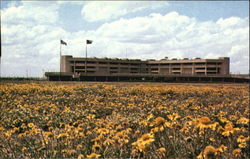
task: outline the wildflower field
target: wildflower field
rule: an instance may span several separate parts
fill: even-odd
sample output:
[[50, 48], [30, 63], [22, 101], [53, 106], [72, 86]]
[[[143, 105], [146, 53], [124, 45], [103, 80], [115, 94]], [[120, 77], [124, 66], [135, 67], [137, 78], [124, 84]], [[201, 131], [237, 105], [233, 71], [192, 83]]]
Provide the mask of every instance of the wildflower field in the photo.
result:
[[200, 159], [217, 158], [250, 158], [249, 149], [249, 86], [245, 84], [178, 84], [156, 83], [93, 83], [31, 82], [23, 83], [1, 82], [0, 87], [0, 158], [196, 158]]

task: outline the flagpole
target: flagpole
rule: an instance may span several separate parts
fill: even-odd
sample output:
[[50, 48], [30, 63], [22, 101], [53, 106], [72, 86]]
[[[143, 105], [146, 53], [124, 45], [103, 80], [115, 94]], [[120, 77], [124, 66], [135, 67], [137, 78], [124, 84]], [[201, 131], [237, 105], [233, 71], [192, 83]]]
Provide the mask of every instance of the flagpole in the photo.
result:
[[2, 69], [1, 64], [1, 55], [0, 58], [0, 79], [1, 77], [1, 67]]
[[85, 56], [85, 75], [87, 75], [87, 69], [86, 71], [87, 67], [87, 41], [86, 43]]
[[60, 70], [59, 75], [59, 81], [61, 81], [61, 40], [60, 43], [60, 63], [59, 61], [60, 67], [60, 69], [59, 72]]

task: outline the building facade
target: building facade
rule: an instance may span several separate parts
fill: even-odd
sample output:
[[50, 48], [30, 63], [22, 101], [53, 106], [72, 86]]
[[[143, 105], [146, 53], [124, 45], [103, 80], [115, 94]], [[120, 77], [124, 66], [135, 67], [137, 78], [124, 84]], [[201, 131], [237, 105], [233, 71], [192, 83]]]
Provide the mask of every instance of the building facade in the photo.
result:
[[61, 56], [61, 73], [69, 73], [75, 76], [79, 76], [90, 75], [94, 76], [111, 75], [126, 75], [130, 76], [137, 75], [166, 75], [174, 76], [172, 75], [197, 76], [201, 75], [203, 76], [216, 75], [220, 76], [229, 75], [229, 67], [230, 61], [229, 57], [221, 57], [217, 59], [199, 59], [201, 58], [190, 59], [186, 58], [182, 59], [169, 59], [167, 58], [159, 60], [149, 60], [129, 59], [107, 58], [85, 58], [69, 56]]

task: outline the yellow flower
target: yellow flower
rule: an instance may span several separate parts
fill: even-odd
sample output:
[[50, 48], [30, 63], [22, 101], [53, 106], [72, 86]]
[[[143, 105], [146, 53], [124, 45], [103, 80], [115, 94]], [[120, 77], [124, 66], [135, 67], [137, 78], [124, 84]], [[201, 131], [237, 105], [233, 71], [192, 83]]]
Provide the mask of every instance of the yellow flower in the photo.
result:
[[99, 152], [101, 150], [101, 146], [95, 142], [95, 143], [92, 147], [92, 151], [97, 152]]
[[9, 131], [5, 132], [5, 136], [10, 137], [12, 135], [12, 131], [11, 130], [7, 130]]
[[221, 153], [222, 153], [227, 150], [227, 147], [223, 145], [221, 145], [221, 146], [217, 148], [217, 151]]
[[154, 141], [154, 136], [152, 134], [148, 133], [147, 134], [143, 134], [140, 138], [139, 140], [143, 142], [149, 142], [150, 143]]
[[26, 151], [28, 149], [26, 147], [22, 147], [22, 152]]
[[105, 128], [101, 128], [96, 131], [100, 134], [104, 134], [102, 135], [107, 134], [109, 133], [109, 130]]
[[168, 115], [168, 118], [172, 121], [174, 121], [178, 119], [179, 118], [181, 117], [176, 113], [172, 113], [174, 114]]
[[104, 147], [105, 146], [113, 145], [115, 142], [115, 141], [108, 138], [103, 142]]
[[68, 137], [68, 134], [64, 133], [62, 133], [58, 135], [57, 136], [58, 139], [66, 137]]
[[156, 150], [157, 154], [159, 154], [161, 156], [165, 156], [166, 149], [163, 147], [160, 148]]
[[91, 119], [95, 118], [95, 115], [93, 114], [89, 114], [87, 117], [87, 119]]
[[197, 119], [195, 119], [194, 118], [193, 123], [196, 127], [197, 128], [200, 130], [199, 134], [203, 134], [204, 133], [204, 129], [209, 128], [213, 129], [211, 130], [215, 130], [215, 129], [218, 124], [219, 123], [211, 123], [211, 119], [210, 121], [209, 117], [203, 116], [205, 117], [201, 117]]
[[82, 149], [82, 145], [80, 144], [78, 144], [76, 148], [78, 150]]
[[156, 126], [163, 125], [165, 121], [166, 120], [162, 117], [157, 117], [153, 122], [154, 125]]
[[216, 156], [216, 152], [217, 152], [216, 148], [213, 148], [215, 147], [208, 145], [210, 146], [206, 146], [204, 150], [203, 155], [205, 159], [211, 159], [215, 157]]
[[201, 124], [207, 125], [211, 123], [211, 121], [208, 117], [204, 116], [206, 117], [202, 117], [198, 119], [198, 122]]
[[241, 142], [238, 146], [241, 148], [246, 148], [247, 146], [246, 142]]
[[211, 137], [209, 139], [210, 141], [215, 142], [215, 139]]
[[84, 159], [84, 155], [80, 154], [79, 154], [77, 158], [78, 159]]
[[187, 134], [189, 131], [189, 126], [186, 125], [180, 129], [181, 132], [185, 134]]
[[65, 149], [61, 150], [62, 153], [66, 153], [68, 155], [72, 155], [76, 153], [76, 150], [72, 149]]
[[29, 127], [31, 128], [35, 126], [34, 125], [33, 123], [29, 123], [28, 126]]
[[145, 151], [148, 146], [154, 141], [154, 137], [153, 134], [147, 133], [148, 134], [144, 134], [135, 142], [131, 144], [137, 148], [135, 149], [137, 149], [142, 152], [143, 151]]
[[241, 157], [241, 149], [237, 148], [238, 149], [234, 149], [232, 153], [233, 156], [238, 158]]
[[47, 137], [52, 137], [53, 136], [52, 132], [44, 132], [44, 135]]
[[240, 135], [237, 139], [238, 144], [239, 143], [246, 142], [247, 141], [247, 137], [246, 139], [243, 135]]
[[237, 124], [247, 124], [245, 125], [249, 124], [249, 119], [245, 118], [246, 117], [241, 117], [237, 122]]
[[229, 118], [230, 119], [234, 121], [237, 120], [238, 117], [234, 115], [230, 115]]
[[100, 154], [92, 153], [89, 155], [87, 155], [87, 158], [99, 158], [101, 155]]
[[147, 121], [148, 121], [153, 118], [153, 115], [151, 114], [147, 116]]
[[216, 130], [216, 127], [220, 124], [218, 122], [214, 122], [214, 123], [208, 125], [208, 127], [214, 131]]
[[219, 119], [222, 123], [226, 123], [230, 122], [227, 118], [221, 117]]
[[227, 123], [225, 126], [224, 131], [222, 133], [223, 136], [229, 136], [229, 135], [234, 133], [235, 130], [232, 123]]

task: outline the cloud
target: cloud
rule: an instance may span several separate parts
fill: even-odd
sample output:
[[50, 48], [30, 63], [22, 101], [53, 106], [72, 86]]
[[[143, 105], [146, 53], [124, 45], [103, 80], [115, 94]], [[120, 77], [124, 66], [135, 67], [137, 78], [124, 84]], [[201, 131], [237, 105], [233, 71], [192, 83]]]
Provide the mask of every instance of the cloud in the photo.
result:
[[1, 10], [1, 17], [2, 23], [7, 24], [26, 24], [24, 25], [30, 24], [28, 25], [37, 24], [54, 24], [58, 19], [58, 14], [57, 10], [59, 6], [55, 4], [57, 3], [51, 2], [29, 2], [25, 1], [27, 2], [22, 2], [21, 5], [17, 6], [12, 6], [8, 8]]
[[[180, 58], [188, 57], [191, 58], [195, 57], [210, 58], [216, 58], [225, 56], [229, 56], [231, 59], [231, 64], [233, 65], [240, 60], [245, 66], [241, 71], [241, 67], [231, 67], [232, 72], [242, 71], [240, 72], [248, 72], [249, 48], [249, 29], [248, 22], [249, 18], [244, 18], [232, 17], [224, 19], [220, 19], [217, 21], [209, 21], [201, 22], [194, 18], [178, 14], [177, 12], [171, 12], [164, 15], [158, 14], [150, 14], [149, 16], [132, 18], [130, 19], [120, 19], [116, 21], [104, 24], [96, 30], [96, 34], [100, 37], [104, 37], [123, 44], [120, 50], [124, 50], [125, 45], [133, 50], [130, 54], [130, 57], [137, 58], [155, 58], [160, 59], [166, 56], [173, 58], [175, 57]], [[112, 41], [109, 45], [113, 46]]]
[[[85, 56], [85, 39], [92, 39], [94, 44], [88, 45], [88, 57], [108, 57], [150, 59], [161, 59], [167, 56], [170, 58], [198, 57], [205, 58], [217, 58], [223, 56], [230, 56], [231, 65], [231, 72], [235, 72], [248, 73], [249, 69], [249, 18], [232, 17], [223, 19], [222, 18], [215, 21], [200, 21], [193, 17], [182, 15], [177, 12], [172, 12], [164, 14], [154, 13], [143, 16], [138, 16], [130, 18], [121, 18], [111, 21], [107, 21], [95, 30], [84, 30], [76, 32], [67, 32], [60, 26], [58, 10], [62, 4], [53, 3], [50, 7], [45, 2], [41, 4], [38, 2], [29, 4], [22, 2], [20, 6], [12, 5], [8, 8], [1, 10], [2, 48], [2, 74], [6, 76], [26, 76], [28, 70], [29, 76], [42, 76], [43, 70], [48, 71], [59, 71], [59, 42], [60, 38], [67, 42], [68, 46], [62, 46], [62, 53], [80, 57]], [[133, 12], [140, 9], [131, 7], [127, 9], [126, 14]], [[110, 14], [112, 20], [122, 15], [114, 17]], [[131, 5], [131, 2], [125, 2]], [[40, 13], [36, 13], [38, 9]]]
[[157, 2], [159, 3], [151, 2], [144, 2], [132, 1], [128, 2], [124, 1], [119, 1], [107, 2], [103, 1], [95, 2], [90, 2], [85, 5], [84, 6], [81, 13], [85, 20], [92, 22], [99, 21], [105, 21], [117, 18], [121, 16], [126, 15], [130, 13], [133, 13], [147, 9], [154, 9], [167, 6], [169, 4], [166, 2]]

